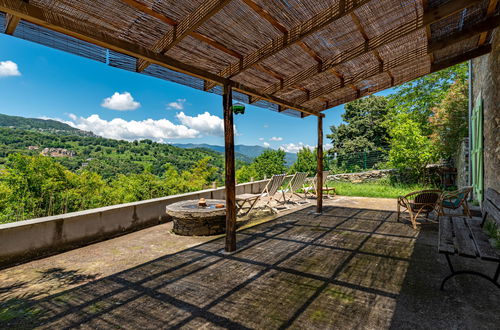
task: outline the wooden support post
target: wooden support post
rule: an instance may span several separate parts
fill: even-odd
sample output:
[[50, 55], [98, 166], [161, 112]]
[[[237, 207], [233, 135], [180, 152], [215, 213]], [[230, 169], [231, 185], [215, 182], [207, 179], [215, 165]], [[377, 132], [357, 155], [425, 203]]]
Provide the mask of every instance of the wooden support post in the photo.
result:
[[317, 193], [317, 206], [316, 213], [320, 214], [322, 213], [323, 195], [323, 130], [322, 117], [318, 116], [318, 131], [317, 154], [317, 180], [316, 184], [317, 190], [316, 195]]
[[236, 250], [236, 192], [235, 169], [234, 138], [234, 128], [232, 106], [232, 88], [228, 85], [224, 85], [223, 98], [225, 150], [225, 179], [226, 201], [226, 233], [225, 252], [232, 252]]

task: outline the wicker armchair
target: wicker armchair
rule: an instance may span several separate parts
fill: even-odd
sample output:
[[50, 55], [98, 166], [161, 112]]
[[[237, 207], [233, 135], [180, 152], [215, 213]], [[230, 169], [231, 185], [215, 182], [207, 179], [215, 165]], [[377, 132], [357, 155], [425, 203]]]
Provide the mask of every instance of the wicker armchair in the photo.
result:
[[[407, 195], [398, 197], [397, 206], [397, 221], [399, 222], [400, 218], [400, 214], [405, 211], [408, 211], [411, 223], [414, 229], [416, 229], [418, 216], [424, 213], [427, 219], [429, 214], [435, 210], [437, 211], [439, 208], [440, 197], [442, 193], [440, 190], [421, 190], [423, 191], [418, 191], [407, 194]], [[438, 220], [440, 214], [438, 211]]]
[[444, 209], [448, 209], [455, 210], [463, 206], [463, 214], [471, 218], [471, 214], [468, 205], [467, 201], [468, 197], [472, 190], [472, 186], [468, 186], [463, 188], [456, 191], [448, 192], [443, 192], [440, 198], [438, 212], [441, 217], [445, 215]]

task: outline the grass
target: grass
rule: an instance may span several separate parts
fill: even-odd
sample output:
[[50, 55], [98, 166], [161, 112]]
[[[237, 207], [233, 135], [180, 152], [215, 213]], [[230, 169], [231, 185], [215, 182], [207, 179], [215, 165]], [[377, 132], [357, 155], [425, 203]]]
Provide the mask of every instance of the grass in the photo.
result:
[[384, 180], [376, 181], [364, 183], [338, 182], [328, 182], [328, 187], [332, 186], [335, 187], [338, 195], [347, 196], [367, 197], [390, 198], [396, 198], [414, 191], [430, 189], [434, 187], [417, 184], [392, 184]]

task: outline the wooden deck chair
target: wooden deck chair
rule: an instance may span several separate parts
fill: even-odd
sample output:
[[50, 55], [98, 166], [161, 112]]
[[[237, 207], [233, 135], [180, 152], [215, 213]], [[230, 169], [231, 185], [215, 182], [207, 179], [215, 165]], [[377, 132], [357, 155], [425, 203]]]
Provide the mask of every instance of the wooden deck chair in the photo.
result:
[[[330, 173], [330, 171], [323, 171], [323, 176], [322, 180], [323, 184], [323, 192], [326, 192], [326, 197], [327, 195], [328, 197], [331, 192], [335, 197], [336, 191], [337, 190], [333, 187], [328, 187], [326, 184], [327, 178]], [[316, 186], [317, 180], [317, 173], [313, 179], [312, 184], [312, 185], [308, 187], [303, 188], [305, 195], [306, 199], [310, 195], [312, 196], [316, 194], [317, 188], [316, 189], [317, 185]]]
[[[294, 195], [298, 197], [302, 200], [306, 200], [304, 196], [299, 195], [297, 192], [298, 190], [303, 189], [305, 182], [307, 178], [307, 172], [296, 172], [293, 176], [284, 189], [277, 191], [282, 194], [278, 199], [279, 202], [285, 204], [289, 202], [293, 202]], [[289, 195], [287, 198], [287, 193]]]
[[258, 201], [262, 198], [268, 198], [265, 206], [269, 206], [274, 196], [278, 190], [281, 186], [285, 178], [286, 174], [281, 174], [277, 175], [274, 175], [267, 184], [263, 190], [260, 194], [242, 194], [236, 196], [236, 200], [237, 212], [241, 211], [247, 202], [250, 206], [249, 210], [242, 215], [247, 215], [254, 207]]

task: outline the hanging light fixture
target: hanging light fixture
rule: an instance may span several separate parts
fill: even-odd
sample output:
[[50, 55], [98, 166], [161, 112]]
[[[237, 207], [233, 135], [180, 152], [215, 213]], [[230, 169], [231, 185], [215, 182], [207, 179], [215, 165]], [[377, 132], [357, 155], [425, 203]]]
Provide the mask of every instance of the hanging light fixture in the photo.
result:
[[241, 103], [237, 102], [238, 103], [233, 104], [232, 109], [234, 114], [244, 114], [245, 112], [245, 105]]

